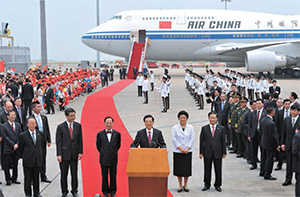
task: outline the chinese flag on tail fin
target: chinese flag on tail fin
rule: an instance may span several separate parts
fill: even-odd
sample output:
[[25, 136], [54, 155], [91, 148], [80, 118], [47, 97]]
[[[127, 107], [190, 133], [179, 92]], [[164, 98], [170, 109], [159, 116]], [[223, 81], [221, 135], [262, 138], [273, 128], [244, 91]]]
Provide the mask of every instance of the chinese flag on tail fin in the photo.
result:
[[172, 25], [172, 21], [160, 21], [159, 24], [159, 29], [171, 29]]

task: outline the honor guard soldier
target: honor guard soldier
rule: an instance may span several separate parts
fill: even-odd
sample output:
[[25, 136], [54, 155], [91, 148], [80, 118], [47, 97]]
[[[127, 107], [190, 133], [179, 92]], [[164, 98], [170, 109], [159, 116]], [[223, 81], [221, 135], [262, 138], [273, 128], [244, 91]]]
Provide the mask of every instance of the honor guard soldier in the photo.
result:
[[190, 71], [189, 73], [190, 70], [189, 69], [185, 69], [185, 80], [187, 90], [188, 88], [188, 83], [190, 76]]
[[167, 77], [165, 74], [162, 78], [161, 91], [161, 95], [163, 103], [163, 108], [162, 113], [168, 112], [167, 111], [167, 104], [166, 100], [167, 94], [167, 85], [166, 83]]
[[250, 95], [248, 95], [248, 97], [250, 100], [254, 100], [254, 92], [255, 84], [255, 80], [254, 76], [255, 76], [252, 72], [250, 75], [250, 79], [248, 85], [248, 87], [250, 91]]
[[237, 141], [237, 135], [235, 131], [235, 126], [237, 122], [237, 114], [238, 110], [240, 107], [240, 101], [239, 103], [240, 97], [240, 95], [237, 91], [233, 96], [233, 100], [234, 102], [230, 105], [229, 118], [229, 126], [231, 138], [232, 145], [233, 146], [229, 149], [234, 151], [230, 152], [231, 153], [237, 153], [238, 146]]
[[205, 87], [204, 78], [202, 76], [198, 75], [199, 76], [199, 80], [198, 93], [197, 91], [198, 95], [198, 100], [199, 110], [205, 109], [204, 108], [204, 96], [205, 92], [204, 91]]
[[245, 76], [243, 73], [241, 76], [241, 80], [240, 84], [241, 88], [241, 95], [245, 97], [246, 97], [246, 81]]
[[235, 126], [237, 135], [238, 149], [238, 153], [237, 158], [240, 158], [245, 156], [246, 141], [247, 139], [244, 133], [247, 128], [247, 120], [246, 120], [243, 118], [245, 114], [247, 114], [250, 110], [247, 106], [248, 99], [245, 97], [241, 97], [240, 102], [240, 108], [237, 108], [237, 116], [234, 116], [237, 118]]
[[230, 75], [229, 70], [230, 69], [225, 69], [225, 73], [224, 74], [225, 76], [229, 76]]

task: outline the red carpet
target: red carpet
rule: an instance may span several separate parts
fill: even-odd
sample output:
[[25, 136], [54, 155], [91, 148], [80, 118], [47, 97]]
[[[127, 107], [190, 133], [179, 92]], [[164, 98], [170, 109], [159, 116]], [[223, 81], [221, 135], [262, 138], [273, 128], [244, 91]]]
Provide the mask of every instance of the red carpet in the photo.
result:
[[[128, 153], [132, 139], [119, 116], [114, 104], [113, 96], [115, 95], [132, 83], [135, 80], [122, 80], [87, 97], [82, 111], [81, 120], [83, 135], [83, 157], [81, 163], [82, 173], [83, 191], [84, 197], [91, 197], [97, 194], [102, 194], [101, 189], [101, 171], [99, 161], [99, 153], [96, 147], [96, 137], [97, 133], [105, 128], [103, 119], [107, 116], [112, 116], [114, 119], [114, 124], [113, 128], [121, 133], [121, 147], [119, 151], [117, 178], [117, 196], [128, 196], [128, 178], [126, 172], [128, 157]], [[167, 196], [172, 196], [169, 192]]]

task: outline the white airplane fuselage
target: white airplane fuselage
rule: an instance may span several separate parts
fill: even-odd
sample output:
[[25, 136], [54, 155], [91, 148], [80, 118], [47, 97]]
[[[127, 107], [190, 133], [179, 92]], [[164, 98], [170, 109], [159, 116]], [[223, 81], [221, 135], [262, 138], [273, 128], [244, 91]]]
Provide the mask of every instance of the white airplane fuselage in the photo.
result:
[[[299, 63], [300, 51], [300, 15], [278, 15], [252, 12], [221, 10], [138, 10], [134, 11], [126, 11], [116, 14], [114, 18], [85, 33], [82, 37], [82, 41], [88, 46], [98, 51], [112, 55], [129, 58], [132, 42], [131, 38], [137, 34], [138, 30], [146, 30], [146, 35], [150, 41], [150, 45], [147, 47], [146, 60], [177, 61], [216, 61], [227, 62], [232, 65], [239, 66], [245, 66], [245, 61], [246, 53], [253, 50], [263, 50], [267, 55], [270, 51], [275, 54], [270, 56], [270, 61], [283, 59], [287, 62], [295, 64]], [[274, 66], [278, 67], [277, 61]]]

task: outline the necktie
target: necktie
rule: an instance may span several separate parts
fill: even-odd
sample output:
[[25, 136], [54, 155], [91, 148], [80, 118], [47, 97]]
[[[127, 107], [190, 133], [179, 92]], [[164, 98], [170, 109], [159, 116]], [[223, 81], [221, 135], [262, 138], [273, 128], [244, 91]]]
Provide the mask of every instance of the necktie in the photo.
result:
[[73, 132], [71, 122], [69, 127], [71, 139], [73, 140]]
[[292, 118], [292, 127], [294, 127], [295, 123], [295, 118]]
[[106, 133], [113, 133], [111, 132], [113, 131], [110, 130], [106, 131]]
[[151, 139], [151, 131], [148, 131], [148, 141], [150, 145]]
[[224, 109], [224, 100], [222, 103], [222, 112]]
[[21, 110], [19, 106], [17, 109], [20, 119], [21, 125], [23, 123], [22, 120]]
[[43, 127], [41, 122], [40, 115], [35, 116], [37, 117], [37, 121], [39, 130], [43, 132]]
[[32, 132], [32, 138], [35, 145], [36, 145], [36, 141], [35, 134], [36, 133]]
[[257, 120], [259, 120], [260, 111], [258, 111], [257, 116]]
[[213, 124], [212, 126], [212, 137], [214, 137], [215, 133], [215, 129]]
[[11, 124], [13, 132], [15, 133], [15, 129], [14, 128], [13, 123]]

